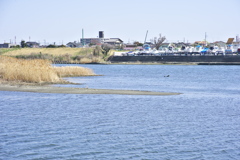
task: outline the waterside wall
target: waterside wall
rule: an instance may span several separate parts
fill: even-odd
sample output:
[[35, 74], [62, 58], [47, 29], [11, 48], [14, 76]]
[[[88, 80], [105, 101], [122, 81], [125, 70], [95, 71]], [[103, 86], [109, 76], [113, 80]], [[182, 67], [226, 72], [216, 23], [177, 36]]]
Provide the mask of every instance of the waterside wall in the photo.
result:
[[212, 62], [214, 63], [219, 62], [232, 63], [236, 62], [240, 63], [240, 55], [229, 55], [225, 56], [221, 55], [223, 56], [113, 56], [109, 58], [109, 61], [113, 63], [128, 62], [157, 62], [161, 63], [170, 62], [203, 62], [207, 63]]

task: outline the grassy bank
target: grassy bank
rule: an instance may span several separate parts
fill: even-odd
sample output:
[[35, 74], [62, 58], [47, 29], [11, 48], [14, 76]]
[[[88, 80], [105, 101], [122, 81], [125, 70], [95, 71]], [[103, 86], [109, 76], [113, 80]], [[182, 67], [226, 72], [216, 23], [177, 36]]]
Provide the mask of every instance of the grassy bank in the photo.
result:
[[10, 82], [18, 82], [39, 83], [62, 83], [65, 81], [60, 77], [75, 76], [86, 76], [95, 75], [93, 71], [90, 69], [85, 68], [81, 67], [54, 67], [52, 66], [50, 61], [48, 60], [38, 59], [30, 60], [18, 59], [5, 56], [0, 56], [0, 80]]
[[61, 48], [16, 48], [4, 49], [0, 49], [0, 55], [10, 56], [13, 57], [21, 59], [46, 59], [51, 61], [54, 63], [104, 63], [106, 58], [112, 54], [113, 54], [113, 51], [110, 51], [107, 56], [101, 53], [100, 52], [98, 56], [94, 56], [94, 49], [96, 48], [72, 48], [65, 47]]
[[60, 56], [68, 54], [73, 56], [80, 55], [87, 55], [92, 53], [93, 48], [72, 48], [65, 47], [61, 48], [19, 48], [1, 49], [0, 52], [3, 55], [12, 56], [23, 55], [40, 54], [46, 54], [54, 56]]

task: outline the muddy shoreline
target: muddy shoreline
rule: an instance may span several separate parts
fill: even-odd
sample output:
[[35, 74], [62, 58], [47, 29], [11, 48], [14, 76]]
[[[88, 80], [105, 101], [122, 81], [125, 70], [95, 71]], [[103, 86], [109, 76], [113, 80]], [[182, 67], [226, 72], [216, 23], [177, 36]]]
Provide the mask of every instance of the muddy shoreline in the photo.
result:
[[143, 91], [133, 90], [119, 90], [105, 89], [101, 89], [81, 88], [77, 88], [63, 87], [59, 87], [48, 85], [24, 85], [20, 84], [18, 85], [4, 84], [0, 84], [0, 91], [6, 91], [25, 92], [45, 93], [49, 93], [68, 94], [109, 94], [128, 95], [156, 95], [160, 96], [175, 95], [179, 95], [180, 93], [160, 92]]

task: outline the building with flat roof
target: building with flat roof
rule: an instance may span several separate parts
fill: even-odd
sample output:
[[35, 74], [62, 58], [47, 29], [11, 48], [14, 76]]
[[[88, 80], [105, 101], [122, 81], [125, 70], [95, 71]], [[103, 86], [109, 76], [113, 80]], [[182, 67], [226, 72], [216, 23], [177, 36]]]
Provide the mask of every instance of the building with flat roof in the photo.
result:
[[82, 38], [81, 40], [80, 38], [80, 43], [83, 45], [91, 45], [89, 44], [96, 45], [101, 45], [102, 44], [104, 40], [101, 38]]
[[123, 41], [119, 38], [104, 38], [104, 31], [99, 31], [99, 37], [97, 38], [82, 38], [81, 37], [80, 42], [83, 46], [90, 45], [97, 45], [108, 44], [116, 46], [114, 47], [119, 47], [123, 46]]
[[123, 41], [119, 38], [83, 38], [79, 41], [81, 41], [81, 44], [88, 45], [97, 45], [108, 44], [116, 46], [121, 46], [123, 45]]
[[36, 42], [32, 42], [28, 41], [30, 42], [26, 42], [27, 47], [34, 48], [39, 48], [40, 46], [40, 44]]
[[4, 44], [0, 44], [0, 48], [10, 48], [17, 45], [9, 43], [2, 43]]

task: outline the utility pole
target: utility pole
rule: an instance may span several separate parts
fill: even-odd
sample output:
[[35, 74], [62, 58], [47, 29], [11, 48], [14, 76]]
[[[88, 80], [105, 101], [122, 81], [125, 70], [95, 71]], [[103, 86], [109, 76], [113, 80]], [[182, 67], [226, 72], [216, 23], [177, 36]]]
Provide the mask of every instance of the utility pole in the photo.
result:
[[85, 45], [84, 42], [84, 29], [82, 29], [82, 45], [84, 46]]
[[207, 46], [207, 42], [206, 39], [207, 35], [205, 31], [205, 48]]

